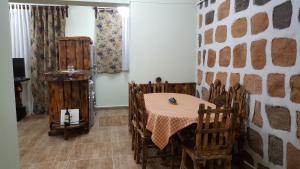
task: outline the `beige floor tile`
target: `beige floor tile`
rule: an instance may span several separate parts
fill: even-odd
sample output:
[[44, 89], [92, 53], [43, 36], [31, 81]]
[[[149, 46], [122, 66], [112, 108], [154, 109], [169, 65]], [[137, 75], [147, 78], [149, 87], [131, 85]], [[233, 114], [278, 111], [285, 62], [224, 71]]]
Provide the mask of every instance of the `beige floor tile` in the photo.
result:
[[21, 169], [29, 169], [30, 168], [30, 164], [22, 164], [20, 165]]
[[67, 169], [113, 169], [113, 161], [111, 157], [106, 157], [102, 158], [89, 160], [83, 160], [73, 161], [69, 161], [69, 163], [67, 167]]
[[32, 157], [31, 162], [34, 163], [40, 163], [44, 162], [55, 161], [57, 151], [59, 150], [59, 146], [47, 146], [49, 147], [34, 149], [32, 153]]
[[69, 156], [69, 160], [85, 160], [89, 158], [90, 157], [89, 152], [86, 151], [86, 149], [87, 145], [85, 144], [77, 143], [79, 144], [76, 144], [73, 146]]
[[103, 109], [97, 110], [97, 115], [96, 115], [97, 117], [110, 116], [117, 116], [128, 115], [128, 109], [120, 108], [121, 109], [115, 108], [117, 109]]
[[113, 156], [115, 157], [119, 155], [132, 155], [133, 153], [131, 149], [131, 142], [129, 141], [120, 141], [116, 142], [112, 142]]
[[102, 142], [100, 143], [96, 143], [92, 145], [93, 151], [95, 151], [99, 153], [98, 157], [100, 158], [101, 157], [108, 157], [112, 156], [113, 151], [111, 142]]
[[[18, 132], [20, 152], [21, 166], [22, 169], [141, 169], [141, 165], [136, 163], [133, 158], [133, 152], [131, 149], [131, 136], [128, 130], [128, 124], [123, 124], [127, 117], [128, 111], [127, 109], [114, 109], [112, 110], [98, 110], [95, 119], [95, 123], [88, 134], [77, 135], [66, 140], [64, 140], [63, 136], [48, 136], [48, 117], [39, 115], [28, 117], [20, 122], [18, 122]], [[152, 159], [148, 161], [147, 169], [166, 169], [169, 167], [163, 167], [160, 160]], [[100, 125], [101, 119], [103, 117], [109, 117], [107, 122], [105, 122], [107, 126]]]
[[114, 166], [115, 168], [113, 169], [140, 169], [140, 165], [135, 163], [133, 156], [134, 155], [119, 155], [116, 157], [114, 157]]
[[21, 166], [25, 165], [24, 166], [31, 163], [33, 156], [32, 150], [34, 149], [28, 148], [24, 148], [20, 147], [19, 150], [19, 155], [21, 160], [20, 163], [21, 161]]
[[35, 163], [31, 165], [30, 165], [28, 169], [66, 169], [66, 167], [67, 167], [69, 163], [68, 161], [60, 162], [53, 161], [51, 162], [45, 162], [39, 163]]
[[55, 156], [55, 161], [66, 161], [70, 159], [70, 156], [72, 151], [74, 147], [74, 145], [72, 144], [62, 144], [53, 155]]
[[111, 134], [112, 127], [101, 127], [96, 131], [97, 135], [97, 138], [96, 138], [98, 142], [105, 142], [109, 141], [109, 143], [112, 139]]
[[111, 131], [112, 133], [112, 142], [125, 141], [131, 141], [131, 136], [129, 132], [128, 127], [127, 125], [123, 125], [121, 126], [113, 126]]

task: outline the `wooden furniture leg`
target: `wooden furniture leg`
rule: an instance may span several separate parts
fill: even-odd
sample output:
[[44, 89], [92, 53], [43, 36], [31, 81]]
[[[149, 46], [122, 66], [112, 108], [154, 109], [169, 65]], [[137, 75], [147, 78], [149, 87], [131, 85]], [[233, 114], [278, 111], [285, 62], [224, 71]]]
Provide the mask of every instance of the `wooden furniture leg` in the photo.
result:
[[146, 169], [147, 164], [148, 152], [148, 148], [146, 144], [145, 144], [143, 140], [143, 146], [142, 150], [143, 154], [142, 161], [142, 169]]
[[174, 138], [171, 138], [171, 169], [174, 169], [175, 153], [175, 144], [174, 146], [175, 143]]
[[137, 160], [138, 165], [140, 162], [141, 146], [140, 139], [139, 135], [137, 135], [136, 141], [137, 153], [136, 151]]
[[187, 169], [186, 164], [186, 155], [187, 155], [185, 151], [183, 149], [182, 154], [181, 162], [180, 169]]
[[64, 139], [67, 140], [68, 140], [68, 133], [69, 135], [68, 130], [65, 126], [64, 131]]
[[231, 169], [232, 165], [231, 167], [231, 159], [229, 157], [227, 160], [226, 158], [225, 165], [225, 169]]

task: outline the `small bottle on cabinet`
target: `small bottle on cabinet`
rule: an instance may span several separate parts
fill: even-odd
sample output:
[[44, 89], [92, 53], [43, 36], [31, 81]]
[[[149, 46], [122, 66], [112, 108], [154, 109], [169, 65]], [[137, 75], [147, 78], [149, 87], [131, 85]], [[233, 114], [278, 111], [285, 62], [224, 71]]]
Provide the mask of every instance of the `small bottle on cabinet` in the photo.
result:
[[70, 112], [69, 112], [67, 107], [65, 114], [64, 123], [65, 126], [70, 126]]

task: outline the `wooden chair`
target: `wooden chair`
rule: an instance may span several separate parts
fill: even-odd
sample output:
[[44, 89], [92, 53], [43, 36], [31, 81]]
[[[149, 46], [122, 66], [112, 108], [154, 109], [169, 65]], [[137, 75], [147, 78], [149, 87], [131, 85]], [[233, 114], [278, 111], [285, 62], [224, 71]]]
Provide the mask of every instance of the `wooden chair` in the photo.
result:
[[136, 97], [134, 92], [136, 89], [134, 91], [134, 88], [138, 86], [138, 89], [142, 91], [144, 92], [142, 93], [152, 93], [152, 85], [150, 81], [148, 84], [138, 85], [133, 81], [127, 85], [129, 86], [128, 89], [129, 92], [128, 97], [129, 95], [128, 99], [129, 103], [128, 121], [129, 131], [132, 133], [133, 128], [132, 123], [133, 112], [137, 110], [134, 110], [134, 106], [133, 106], [136, 101], [137, 100], [133, 98]]
[[170, 83], [164, 82], [168, 84], [166, 86], [165, 92], [172, 93], [177, 93], [186, 94], [194, 96], [196, 95], [196, 83]]
[[195, 96], [195, 90], [191, 85], [185, 84], [175, 84], [175, 89], [174, 93], [178, 93], [191, 95]]
[[[135, 137], [136, 143], [136, 159], [138, 164], [140, 161], [140, 156], [142, 156], [142, 169], [146, 169], [148, 158], [155, 158], [166, 157], [166, 155], [160, 153], [160, 154], [149, 157], [148, 152], [149, 148], [154, 148], [158, 150], [159, 150], [157, 146], [152, 142], [151, 137], [151, 132], [146, 128], [147, 120], [147, 115], [145, 105], [144, 97], [144, 93], [141, 90], [136, 93], [137, 105], [136, 124], [137, 122], [136, 133], [136, 139]], [[171, 160], [171, 169], [173, 166], [173, 160]]]
[[146, 169], [147, 162], [148, 158], [148, 148], [149, 146], [153, 146], [153, 144], [151, 140], [151, 133], [146, 128], [147, 121], [147, 117], [144, 99], [143, 93], [142, 91], [138, 91], [140, 92], [136, 93], [137, 104], [138, 108], [137, 109], [137, 137], [136, 141], [137, 141], [136, 145], [137, 153], [137, 161], [139, 164], [140, 158], [140, 154], [142, 151], [142, 169]]
[[[182, 154], [181, 169], [187, 169], [187, 155], [191, 158], [193, 162], [193, 169], [204, 169], [208, 160], [223, 160], [225, 164], [225, 169], [231, 169], [232, 150], [234, 138], [234, 130], [236, 119], [236, 115], [234, 109], [205, 109], [204, 104], [201, 104], [198, 113], [199, 115], [196, 132], [196, 139], [194, 145], [182, 145]], [[210, 116], [214, 113], [214, 117]]]
[[236, 138], [238, 145], [238, 153], [242, 153], [243, 149], [243, 147], [247, 131], [249, 111], [249, 94], [245, 89], [245, 88], [238, 83], [235, 86], [231, 87], [230, 88], [227, 94], [226, 99], [226, 103], [228, 106], [232, 106], [235, 102], [238, 106], [237, 107], [237, 117], [236, 134]]
[[148, 83], [149, 84], [140, 84], [139, 86], [144, 94], [151, 93], [153, 93], [153, 86], [150, 80]]
[[131, 91], [132, 99], [132, 108], [133, 112], [131, 122], [133, 128], [132, 131], [132, 150], [134, 150], [134, 159], [138, 161], [136, 162], [139, 162], [139, 158], [138, 156], [139, 152], [138, 147], [138, 142], [139, 136], [138, 138], [139, 130], [138, 132], [139, 126], [139, 112], [138, 114], [139, 105], [137, 95], [139, 92], [143, 92], [142, 91], [139, 84], [137, 87], [137, 85], [133, 87]]
[[132, 91], [132, 90], [135, 85], [135, 84], [133, 81], [132, 83], [128, 83], [128, 125], [130, 133], [132, 133], [133, 128], [132, 126], [131, 119], [132, 121], [133, 107], [133, 103], [132, 96], [133, 98]]

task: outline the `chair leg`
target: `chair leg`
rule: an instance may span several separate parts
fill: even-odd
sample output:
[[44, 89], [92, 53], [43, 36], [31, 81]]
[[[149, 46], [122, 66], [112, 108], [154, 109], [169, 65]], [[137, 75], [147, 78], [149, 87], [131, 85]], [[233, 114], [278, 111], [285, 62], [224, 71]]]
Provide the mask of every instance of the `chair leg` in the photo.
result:
[[231, 158], [227, 158], [225, 161], [225, 169], [231, 169], [232, 165], [231, 167], [231, 161], [232, 159]]
[[144, 142], [143, 144], [142, 147], [143, 145], [142, 150], [143, 154], [142, 161], [142, 169], [146, 169], [147, 163], [148, 153], [148, 149], [147, 144], [146, 146]]
[[135, 138], [133, 139], [132, 140], [133, 144], [132, 147], [133, 145], [134, 156], [134, 160], [137, 160], [137, 139], [138, 139], [136, 134], [136, 130], [134, 129], [132, 134], [134, 134], [131, 136]]
[[187, 155], [183, 149], [182, 151], [182, 156], [181, 160], [180, 169], [186, 169], [187, 168], [186, 165], [186, 155]]
[[135, 149], [136, 153], [135, 151], [136, 155], [136, 159], [138, 164], [140, 163], [140, 159], [141, 145], [140, 146], [141, 142], [140, 144], [140, 138], [137, 132], [136, 134], [135, 132], [136, 136], [136, 144], [135, 142], [136, 146], [136, 151]]
[[175, 156], [175, 151], [174, 140], [172, 140], [171, 143], [171, 169], [174, 169], [174, 164], [175, 158], [174, 160]]
[[132, 136], [132, 142], [131, 149], [134, 150], [135, 148], [135, 129], [131, 129], [132, 134], [131, 132]]
[[202, 161], [200, 162], [197, 160], [193, 160], [193, 165], [194, 169], [205, 169], [206, 163], [206, 161]]
[[[200, 169], [198, 165], [197, 161], [193, 161], [193, 168], [196, 169]], [[202, 168], [201, 167], [201, 169], [202, 169]]]
[[238, 154], [242, 153], [244, 148], [244, 141], [242, 137], [240, 137], [240, 139], [239, 137], [237, 141], [238, 145]]
[[129, 108], [128, 115], [128, 123], [129, 131], [132, 135], [133, 133], [132, 119], [131, 111]]

